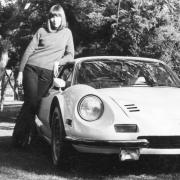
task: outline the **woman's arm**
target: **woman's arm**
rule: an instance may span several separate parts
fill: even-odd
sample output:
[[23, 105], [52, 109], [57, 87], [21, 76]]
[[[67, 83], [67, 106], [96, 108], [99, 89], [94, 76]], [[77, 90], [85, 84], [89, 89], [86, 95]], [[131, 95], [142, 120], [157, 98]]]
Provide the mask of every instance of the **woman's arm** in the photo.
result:
[[69, 39], [68, 39], [64, 55], [60, 61], [60, 65], [62, 65], [66, 63], [67, 62], [71, 62], [74, 58], [74, 45], [72, 33], [69, 29]]
[[23, 77], [23, 71], [26, 64], [28, 60], [30, 55], [34, 52], [35, 48], [38, 46], [39, 40], [39, 30], [38, 30], [33, 37], [33, 38], [26, 49], [24, 54], [21, 60], [20, 66], [19, 68], [19, 72], [16, 80], [18, 85], [22, 85]]
[[54, 70], [54, 76], [57, 77], [59, 72], [59, 65], [63, 65], [67, 62], [69, 62], [73, 61], [74, 57], [74, 45], [72, 33], [69, 29], [69, 39], [68, 39], [64, 55], [60, 60], [55, 62], [54, 65], [53, 72]]
[[32, 55], [35, 49], [38, 45], [39, 43], [39, 39], [40, 35], [39, 30], [38, 30], [33, 37], [33, 38], [26, 49], [24, 54], [21, 60], [20, 66], [19, 68], [19, 72], [23, 72], [25, 66], [30, 56], [31, 55]]

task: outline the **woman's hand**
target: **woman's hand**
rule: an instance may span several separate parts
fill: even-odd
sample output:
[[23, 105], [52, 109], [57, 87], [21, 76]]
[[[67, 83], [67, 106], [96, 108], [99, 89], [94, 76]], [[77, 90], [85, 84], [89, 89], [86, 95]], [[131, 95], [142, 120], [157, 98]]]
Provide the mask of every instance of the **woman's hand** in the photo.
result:
[[53, 73], [54, 71], [54, 77], [57, 77], [59, 73], [59, 62], [57, 60], [54, 64]]
[[23, 77], [23, 72], [19, 72], [16, 80], [19, 87], [20, 86], [22, 85]]

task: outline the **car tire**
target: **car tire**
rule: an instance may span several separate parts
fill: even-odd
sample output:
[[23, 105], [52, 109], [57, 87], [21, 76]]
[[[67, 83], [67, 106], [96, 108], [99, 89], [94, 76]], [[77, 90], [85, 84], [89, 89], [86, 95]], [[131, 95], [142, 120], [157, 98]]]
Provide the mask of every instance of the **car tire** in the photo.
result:
[[67, 154], [66, 147], [65, 136], [65, 132], [63, 123], [60, 111], [58, 107], [56, 106], [54, 109], [52, 116], [52, 120], [51, 129], [52, 133], [51, 140], [51, 150], [53, 163], [55, 166], [62, 167], [65, 165], [66, 157], [67, 157], [66, 152]]

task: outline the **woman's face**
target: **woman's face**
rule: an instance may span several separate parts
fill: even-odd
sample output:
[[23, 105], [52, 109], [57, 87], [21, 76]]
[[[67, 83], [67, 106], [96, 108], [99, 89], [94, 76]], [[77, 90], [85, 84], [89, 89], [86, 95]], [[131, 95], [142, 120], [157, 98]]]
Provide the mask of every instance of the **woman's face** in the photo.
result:
[[52, 15], [54, 16], [50, 17], [51, 28], [54, 29], [58, 29], [60, 27], [62, 20], [61, 16], [56, 15]]

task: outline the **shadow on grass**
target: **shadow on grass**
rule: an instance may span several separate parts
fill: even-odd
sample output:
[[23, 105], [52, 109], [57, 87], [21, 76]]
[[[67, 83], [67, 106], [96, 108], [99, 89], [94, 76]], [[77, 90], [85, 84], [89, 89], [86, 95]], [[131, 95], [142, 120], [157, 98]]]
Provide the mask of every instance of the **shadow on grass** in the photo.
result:
[[163, 173], [165, 175], [180, 172], [180, 167], [178, 162], [180, 162], [180, 158], [176, 156], [177, 157], [160, 157], [162, 156], [154, 157], [144, 157], [139, 161], [123, 162], [119, 163], [117, 156], [111, 156], [87, 154], [82, 154], [72, 151], [72, 155], [68, 157], [68, 168], [65, 170], [61, 170], [53, 166], [51, 159], [50, 146], [40, 138], [33, 145], [27, 149], [19, 149], [12, 147], [11, 142], [11, 137], [7, 136], [8, 137], [0, 137], [0, 168], [3, 167], [16, 169], [20, 170], [24, 170], [30, 173], [32, 172], [41, 175], [53, 175], [63, 178], [71, 179], [75, 178], [86, 179], [99, 179], [121, 177], [128, 177], [131, 175], [137, 176], [141, 176], [145, 174], [147, 176], [153, 176], [157, 177], [158, 175]]
[[7, 122], [14, 123], [16, 119], [18, 112], [0, 112], [0, 122]]
[[[180, 160], [180, 156], [146, 156], [142, 157], [139, 161], [123, 162], [119, 162], [117, 154], [112, 156], [105, 155], [85, 154], [79, 153], [72, 151], [71, 155], [67, 159], [68, 164], [68, 168], [63, 170], [54, 167], [52, 163], [51, 158], [50, 146], [46, 142], [39, 138], [37, 140], [32, 146], [27, 149], [19, 149], [12, 147], [11, 140], [11, 136], [0, 136], [0, 169], [5, 167], [11, 169], [28, 171], [26, 172], [30, 173], [34, 173], [38, 175], [49, 175], [70, 179], [78, 178], [79, 179], [105, 179], [122, 178], [133, 179], [142, 178], [142, 179], [151, 177], [156, 178], [162, 175], [163, 173], [163, 177], [169, 174], [176, 174], [180, 172], [180, 168], [179, 164]], [[13, 124], [15, 121], [16, 114], [0, 113], [0, 131], [2, 130], [13, 131]], [[143, 176], [146, 175], [146, 177]]]

